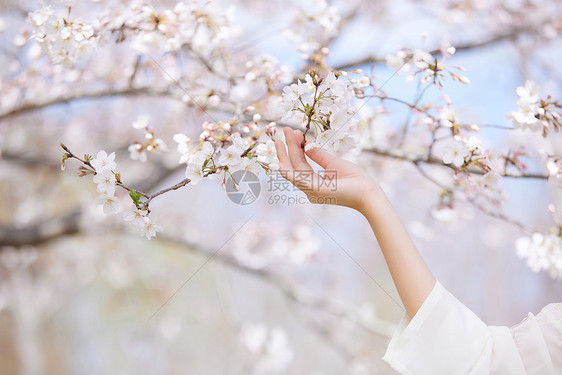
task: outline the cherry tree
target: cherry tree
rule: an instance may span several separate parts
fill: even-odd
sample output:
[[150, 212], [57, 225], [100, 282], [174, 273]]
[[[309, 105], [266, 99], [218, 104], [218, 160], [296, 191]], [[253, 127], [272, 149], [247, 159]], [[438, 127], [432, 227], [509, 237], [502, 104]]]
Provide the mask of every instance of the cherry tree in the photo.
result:
[[[377, 358], [363, 354], [371, 345], [383, 350], [394, 324], [376, 309], [394, 299], [379, 285], [384, 294], [374, 305], [339, 301], [313, 288], [298, 272], [321, 258], [323, 249], [315, 223], [292, 220], [284, 222], [230, 218], [236, 235], [221, 245], [214, 242], [217, 235], [231, 233], [218, 225], [210, 235], [199, 235], [195, 219], [176, 211], [178, 207], [198, 206], [201, 213], [224, 210], [225, 189], [240, 189], [239, 170], [260, 176], [263, 186], [282, 185], [273, 141], [283, 139], [282, 126], [303, 130], [307, 140], [301, 147], [321, 147], [353, 161], [377, 177], [384, 187], [408, 181], [413, 200], [428, 200], [431, 227], [416, 220], [410, 230], [421, 239], [450, 222], [469, 228], [468, 212], [476, 212], [513, 227], [518, 234], [507, 246], [535, 272], [543, 272], [554, 280], [562, 279], [562, 178], [560, 72], [548, 54], [560, 47], [561, 9], [552, 1], [355, 1], [263, 2], [251, 1], [111, 2], [96, 0], [84, 2], [73, 1], [6, 3], [0, 18], [1, 55], [0, 144], [4, 205], [0, 230], [0, 245], [6, 284], [0, 291], [0, 308], [19, 316], [16, 344], [22, 374], [41, 374], [49, 368], [37, 327], [64, 303], [56, 293], [71, 288], [73, 279], [85, 285], [95, 280], [92, 264], [97, 264], [117, 291], [125, 291], [138, 280], [154, 286], [159, 304], [146, 292], [141, 310], [155, 331], [125, 334], [131, 366], [143, 366], [147, 350], [157, 353], [143, 369], [156, 373], [171, 373], [173, 356], [157, 350], [179, 339], [181, 314], [164, 313], [167, 303], [208, 263], [218, 264], [272, 285], [295, 310], [308, 310], [301, 320], [321, 341], [337, 351], [353, 373], [388, 373]], [[287, 327], [239, 318], [233, 335], [246, 359], [238, 372], [262, 374], [314, 371], [300, 363]], [[458, 96], [474, 84], [473, 72], [459, 64], [465, 54], [495, 64], [489, 49], [509, 50], [519, 72], [513, 91], [505, 93], [511, 106], [497, 117], [499, 105], [491, 104], [495, 115], [493, 121], [473, 112]], [[156, 250], [173, 245], [204, 257], [201, 265], [182, 282], [182, 270], [175, 268], [168, 276], [145, 260], [135, 259], [129, 247], [157, 249], [143, 255], [157, 260]], [[521, 217], [509, 209], [511, 191], [530, 181], [549, 193], [545, 207], [527, 207], [528, 217]], [[96, 238], [123, 254], [102, 256], [88, 251], [80, 257], [66, 250]], [[39, 249], [62, 252], [64, 271], [35, 275], [29, 270], [51, 264]], [[272, 202], [304, 202], [289, 193], [269, 188], [269, 200], [261, 198], [265, 210], [276, 210]], [[215, 198], [184, 202], [182, 192], [203, 192], [201, 185], [212, 190]], [[440, 28], [424, 34], [408, 23], [414, 16]], [[367, 33], [380, 36], [375, 47], [357, 37]], [[126, 262], [133, 261], [135, 271], [124, 271]], [[392, 49], [379, 47], [387, 37]], [[115, 241], [103, 238], [110, 231]]]

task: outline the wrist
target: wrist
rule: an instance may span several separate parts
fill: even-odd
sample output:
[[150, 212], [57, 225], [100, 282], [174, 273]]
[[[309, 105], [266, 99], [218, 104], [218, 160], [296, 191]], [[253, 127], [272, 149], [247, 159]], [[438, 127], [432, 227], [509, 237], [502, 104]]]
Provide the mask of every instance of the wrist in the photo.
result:
[[376, 181], [371, 179], [366, 185], [362, 193], [358, 206], [356, 210], [360, 212], [363, 216], [367, 216], [372, 207], [385, 196], [384, 193]]

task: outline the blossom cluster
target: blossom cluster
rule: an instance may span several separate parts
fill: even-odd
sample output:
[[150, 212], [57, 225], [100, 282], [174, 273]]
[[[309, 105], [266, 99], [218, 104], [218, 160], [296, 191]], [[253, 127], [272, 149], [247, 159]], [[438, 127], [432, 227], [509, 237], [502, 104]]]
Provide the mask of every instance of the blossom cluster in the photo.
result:
[[316, 0], [313, 6], [308, 7], [305, 9], [299, 7], [292, 20], [290, 27], [286, 33], [290, 40], [297, 44], [299, 50], [304, 51], [315, 51], [323, 47], [333, 38], [338, 34], [341, 21], [341, 16], [337, 7], [329, 4], [326, 0]]
[[70, 20], [70, 9], [69, 7], [68, 15], [64, 17], [56, 14], [52, 7], [41, 2], [38, 10], [29, 14], [30, 21], [34, 29], [31, 38], [36, 40], [43, 45], [51, 60], [55, 64], [72, 64], [89, 55], [93, 50], [97, 44], [97, 39], [92, 25], [84, 23], [80, 19]]
[[226, 43], [237, 33], [236, 28], [232, 25], [233, 7], [225, 8], [209, 0], [200, 5], [195, 1], [191, 2], [178, 2], [173, 9], [158, 10], [148, 3], [144, 2], [130, 2], [128, 6], [117, 14], [105, 13], [100, 16], [98, 22], [104, 29], [109, 31], [120, 42], [130, 38], [133, 47], [143, 53], [152, 53], [177, 51], [186, 46], [200, 55], [206, 57], [225, 47]]
[[346, 72], [338, 72], [337, 75], [333, 72], [328, 73], [325, 77], [319, 77], [315, 72], [305, 75], [305, 82], [300, 81], [285, 87], [283, 91], [280, 109], [283, 113], [282, 121], [293, 123], [302, 126], [305, 130], [305, 134], [312, 128], [316, 135], [315, 140], [307, 144], [307, 148], [312, 147], [324, 147], [333, 149], [338, 152], [344, 154], [356, 146], [358, 142], [354, 134], [355, 123], [350, 115], [351, 101], [354, 96], [354, 91], [342, 77], [346, 76]]
[[[434, 51], [434, 54], [421, 49], [413, 49], [404, 47], [395, 55], [388, 55], [386, 58], [387, 65], [395, 71], [400, 72], [404, 71], [409, 73], [406, 80], [411, 83], [418, 75], [421, 83], [427, 83], [431, 82], [441, 88], [443, 88], [443, 83], [447, 78], [446, 72], [454, 80], [466, 84], [471, 82], [466, 76], [456, 73], [453, 69], [464, 72], [464, 68], [460, 66], [449, 66], [444, 63], [447, 58], [455, 53], [455, 48], [445, 43], [440, 50]], [[438, 53], [442, 56], [440, 60], [434, 55]]]
[[53, 64], [72, 64], [90, 55], [100, 42], [112, 39], [119, 43], [129, 39], [133, 48], [145, 54], [164, 52], [177, 51], [187, 45], [194, 52], [204, 57], [210, 56], [223, 49], [233, 36], [237, 35], [237, 30], [232, 24], [232, 8], [224, 8], [210, 1], [200, 5], [195, 2], [186, 3], [182, 2], [177, 3], [174, 8], [160, 12], [146, 2], [134, 1], [128, 3], [126, 7], [113, 11], [107, 10], [93, 15], [89, 24], [80, 19], [70, 20], [71, 7], [66, 8], [68, 15], [56, 11], [52, 6], [41, 3], [38, 10], [29, 14], [30, 22], [34, 30], [31, 37], [44, 45]]
[[133, 160], [138, 160], [144, 163], [147, 159], [148, 154], [153, 152], [166, 151], [167, 147], [165, 143], [162, 139], [154, 137], [154, 129], [149, 126], [150, 121], [150, 117], [146, 115], [141, 115], [132, 124], [133, 128], [145, 131], [144, 132], [144, 142], [135, 141], [133, 144], [129, 145], [128, 150], [130, 154], [130, 158]]
[[555, 178], [559, 181], [560, 187], [562, 187], [562, 158], [550, 158], [547, 162], [547, 166], [549, 173], [550, 176]]
[[278, 161], [274, 143], [275, 123], [269, 124], [264, 130], [258, 131], [257, 124], [261, 117], [257, 114], [253, 117], [254, 123], [251, 130], [247, 125], [243, 128], [249, 132], [253, 129], [253, 135], [243, 137], [239, 131], [233, 131], [231, 123], [225, 122], [214, 123], [208, 122], [204, 125], [204, 129], [198, 141], [194, 141], [185, 134], [178, 133], [172, 138], [178, 143], [177, 150], [181, 156], [179, 162], [187, 164], [185, 174], [192, 184], [196, 184], [207, 176], [224, 172], [223, 187], [227, 176], [232, 177], [232, 172], [239, 170], [244, 170], [257, 175], [263, 168], [268, 174], [279, 169]]
[[526, 259], [527, 264], [535, 273], [543, 270], [548, 271], [551, 277], [555, 279], [562, 279], [562, 236], [553, 234], [544, 234], [536, 232], [529, 237], [521, 237], [516, 242], [516, 250], [519, 257]]
[[292, 361], [294, 357], [293, 351], [290, 346], [287, 333], [282, 328], [274, 327], [270, 329], [263, 324], [245, 324], [242, 328], [240, 339], [243, 344], [250, 353], [259, 356], [254, 365], [254, 371], [258, 374], [265, 374], [280, 373], [286, 370]]
[[111, 214], [119, 211], [119, 202], [115, 195], [116, 179], [115, 172], [116, 166], [115, 157], [115, 153], [107, 154], [104, 150], [100, 150], [94, 159], [89, 162], [95, 170], [95, 174], [93, 176], [93, 182], [97, 184], [97, 191], [101, 195], [95, 200], [98, 204], [102, 205], [104, 214]]
[[[115, 172], [116, 166], [115, 157], [115, 153], [108, 154], [103, 149], [97, 153], [96, 158], [90, 160], [89, 163], [95, 171], [93, 176], [93, 180], [97, 185], [97, 192], [100, 193], [95, 202], [103, 207], [103, 213], [108, 214], [118, 213], [120, 210], [119, 200], [115, 195], [116, 186], [119, 182], [119, 175]], [[157, 232], [162, 230], [162, 227], [149, 218], [147, 210], [142, 210], [136, 207], [124, 213], [123, 219], [130, 223], [139, 230], [141, 236], [145, 235], [149, 239], [155, 236]]]
[[473, 167], [478, 170], [483, 174], [482, 184], [486, 187], [495, 187], [501, 178], [502, 165], [506, 162], [503, 157], [493, 150], [488, 150], [483, 147], [480, 139], [475, 136], [467, 137], [463, 135], [457, 135], [447, 140], [443, 146], [442, 153], [443, 151], [442, 159], [445, 164], [450, 164], [457, 168], [463, 168], [466, 173], [469, 167]]
[[525, 130], [528, 129], [532, 131], [541, 131], [545, 138], [551, 130], [559, 131], [562, 126], [560, 122], [560, 111], [561, 105], [553, 101], [549, 95], [546, 99], [540, 99], [539, 94], [539, 89], [533, 81], [527, 80], [524, 86], [517, 87], [516, 92], [519, 97], [517, 104], [517, 111], [513, 111], [507, 115], [507, 118], [512, 120], [514, 128]]

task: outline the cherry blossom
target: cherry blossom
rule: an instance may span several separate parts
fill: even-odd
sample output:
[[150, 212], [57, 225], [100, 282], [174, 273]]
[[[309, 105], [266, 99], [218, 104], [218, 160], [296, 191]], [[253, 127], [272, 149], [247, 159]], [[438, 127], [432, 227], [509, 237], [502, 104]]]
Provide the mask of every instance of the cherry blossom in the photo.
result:
[[535, 232], [529, 237], [521, 237], [516, 242], [517, 255], [522, 258], [526, 259], [528, 265], [534, 272], [538, 272], [542, 270], [548, 271], [551, 277], [557, 279], [562, 278], [562, 239], [559, 235], [545, 234]]
[[163, 230], [162, 226], [157, 224], [154, 220], [155, 219], [151, 219], [147, 216], [143, 216], [141, 222], [140, 230], [140, 234], [141, 236], [145, 236], [149, 240], [153, 237], [155, 237], [157, 232], [159, 232]]
[[115, 158], [115, 153], [113, 152], [108, 155], [104, 150], [100, 150], [97, 155], [96, 158], [91, 161], [91, 165], [94, 167], [97, 172], [114, 171], [116, 167]]
[[366, 87], [370, 85], [370, 78], [365, 76], [362, 76], [357, 82], [359, 87]]
[[539, 89], [533, 81], [527, 80], [524, 86], [517, 87], [516, 92], [520, 99], [516, 102], [517, 110], [507, 114], [506, 117], [512, 120], [514, 128], [524, 130], [541, 131], [545, 138], [552, 129], [557, 131], [561, 128], [560, 119], [560, 111], [561, 105], [557, 102], [551, 100], [550, 96], [545, 100], [540, 98], [538, 94]]
[[448, 164], [452, 164], [456, 167], [461, 167], [465, 162], [465, 158], [469, 156], [470, 152], [467, 146], [463, 142], [454, 139], [450, 139], [444, 146], [442, 159], [444, 163]]
[[97, 44], [97, 42], [92, 25], [83, 23], [80, 19], [72, 20], [64, 19], [56, 14], [53, 8], [41, 2], [40, 4], [41, 8], [34, 12], [30, 13], [30, 19], [34, 28], [32, 38], [36, 40], [43, 45], [54, 64], [72, 64], [87, 56], [93, 51]]
[[133, 226], [140, 227], [144, 226], [144, 218], [146, 215], [146, 211], [141, 211], [135, 208], [125, 211], [123, 214], [123, 219], [128, 222], [130, 222]]
[[150, 121], [150, 116], [146, 115], [141, 115], [143, 116], [139, 116], [132, 124], [132, 127], [136, 129], [144, 129], [148, 128]]
[[234, 145], [232, 145], [225, 149], [223, 148], [219, 149], [220, 156], [218, 162], [221, 165], [228, 166], [229, 168], [233, 168], [239, 165], [242, 161], [240, 156], [243, 151], [242, 151]]
[[115, 190], [115, 184], [116, 180], [113, 172], [109, 170], [102, 170], [102, 171], [93, 176], [93, 180], [97, 185], [97, 193], [104, 193], [109, 196], [114, 196]]
[[131, 160], [137, 160], [141, 162], [146, 162], [148, 157], [146, 149], [144, 148], [142, 144], [138, 143], [134, 143], [134, 144], [129, 145], [128, 150], [129, 151]]
[[556, 178], [559, 182], [559, 183], [562, 188], [562, 158], [549, 158], [548, 163], [547, 161], [547, 166], [549, 173], [550, 176]]
[[277, 326], [269, 329], [263, 324], [248, 324], [243, 326], [241, 334], [241, 341], [249, 351], [259, 356], [255, 364], [255, 371], [259, 374], [280, 373], [286, 369], [292, 361], [294, 356], [293, 352], [289, 344], [288, 337], [285, 331]]
[[[462, 123], [460, 107], [444, 92], [445, 105], [439, 105], [424, 95], [432, 85], [444, 90], [446, 79], [469, 84], [463, 67], [450, 64], [458, 50], [444, 37], [429, 49], [430, 38], [422, 34], [423, 46], [402, 46], [395, 54], [387, 56], [387, 64], [394, 69], [406, 72], [408, 81], [418, 80], [419, 86], [415, 101], [389, 95], [383, 86], [387, 83], [379, 75], [380, 56], [373, 60], [371, 74], [363, 73], [365, 63], [337, 69], [331, 63], [332, 45], [347, 17], [353, 20], [355, 10], [322, 0], [296, 10], [287, 35], [302, 53], [303, 69], [293, 70], [271, 54], [241, 50], [240, 54], [232, 53], [238, 28], [232, 8], [215, 2], [179, 3], [170, 8], [141, 1], [131, 2], [90, 14], [78, 14], [79, 8], [41, 4], [28, 17], [28, 28], [15, 38], [15, 46], [26, 47], [33, 68], [17, 73], [21, 67], [9, 66], [14, 83], [2, 79], [0, 86], [5, 93], [0, 100], [0, 108], [8, 113], [19, 105], [32, 108], [34, 103], [65, 102], [67, 93], [80, 97], [81, 84], [101, 90], [88, 95], [109, 95], [102, 86], [92, 85], [96, 77], [108, 77], [108, 89], [130, 95], [145, 94], [165, 97], [206, 118], [197, 120], [198, 135], [190, 128], [188, 137], [179, 126], [171, 130], [161, 125], [159, 114], [142, 112], [126, 121], [138, 132], [122, 147], [134, 162], [146, 162], [155, 153], [168, 154], [166, 143], [172, 133], [178, 154], [162, 156], [185, 165], [185, 181], [178, 185], [196, 184], [204, 178], [220, 174], [223, 182], [236, 170], [245, 170], [257, 175], [263, 171], [271, 178], [278, 167], [273, 141], [279, 134], [276, 123], [302, 129], [306, 136], [305, 148], [323, 147], [339, 155], [363, 152], [413, 163], [423, 169], [425, 163], [444, 167], [452, 182], [442, 187], [451, 198], [440, 200], [441, 211], [450, 210], [452, 218], [456, 209], [453, 197], [461, 196], [470, 201], [477, 201], [494, 213], [507, 198], [499, 184], [508, 175], [530, 175], [528, 158], [533, 158], [526, 150], [496, 151], [486, 147], [478, 124]], [[518, 100], [509, 116], [515, 128], [541, 131], [544, 136], [560, 129], [560, 104], [550, 96], [541, 97], [538, 86], [530, 79], [515, 90]], [[102, 149], [93, 160], [87, 156], [78, 171], [79, 176], [92, 174], [99, 193], [112, 196], [118, 188], [127, 190], [140, 217], [150, 217], [149, 205], [153, 196], [125, 184], [116, 170], [115, 153], [108, 154]], [[100, 64], [90, 59], [100, 53], [114, 53], [108, 48], [122, 43], [135, 54], [136, 59]], [[550, 177], [562, 181], [559, 157], [549, 153], [542, 166]], [[410, 111], [401, 131], [393, 122], [389, 100]], [[61, 165], [62, 169], [70, 155], [65, 152]], [[434, 178], [431, 172], [427, 177], [438, 182], [446, 179]], [[50, 59], [41, 59], [42, 50]], [[21, 84], [36, 81], [38, 85]], [[37, 75], [44, 67], [46, 74]]]
[[116, 197], [105, 194], [101, 194], [96, 200], [96, 204], [102, 205], [103, 209], [104, 214], [111, 214], [119, 212], [119, 202], [117, 198]]
[[257, 158], [258, 161], [269, 164], [270, 163], [275, 163], [278, 161], [274, 142], [270, 140], [264, 143], [260, 143], [256, 148]]
[[190, 179], [191, 180], [190, 184], [194, 185], [201, 181], [203, 177], [203, 171], [201, 165], [195, 162], [191, 163], [189, 163], [186, 169], [185, 174], [186, 178]]
[[242, 169], [248, 172], [258, 175], [261, 170], [261, 167], [256, 158], [248, 159], [250, 158], [244, 158], [241, 165]]
[[[352, 130], [355, 123], [350, 114], [351, 100], [355, 96], [353, 91], [343, 78], [338, 78], [334, 72], [330, 72], [324, 77], [309, 74], [305, 76], [305, 83], [300, 82], [284, 88], [283, 95], [282, 109], [285, 111], [282, 120], [295, 120], [305, 128], [305, 134], [311, 129], [316, 133], [316, 137], [307, 147], [325, 147], [334, 149], [337, 141], [340, 151], [346, 151], [354, 147], [354, 138], [346, 137]], [[333, 138], [336, 133], [339, 138]]]
[[390, 68], [399, 73], [403, 71], [410, 72], [406, 79], [408, 83], [414, 81], [416, 75], [420, 77], [419, 82], [423, 84], [430, 82], [442, 89], [443, 83], [446, 79], [447, 75], [454, 80], [468, 85], [471, 81], [465, 76], [458, 73], [457, 71], [464, 72], [464, 68], [457, 66], [449, 66], [445, 64], [446, 59], [455, 52], [455, 48], [450, 46], [445, 49], [446, 53], [442, 53], [440, 60], [433, 56], [430, 52], [420, 49], [412, 49], [404, 46], [396, 55], [386, 55], [386, 63]]
[[304, 51], [310, 51], [319, 49], [333, 37], [337, 34], [341, 20], [341, 16], [337, 7], [331, 5], [325, 0], [315, 0], [314, 5], [306, 8], [299, 8], [296, 13], [292, 21], [292, 27], [286, 32], [289, 38], [298, 45], [299, 50]]

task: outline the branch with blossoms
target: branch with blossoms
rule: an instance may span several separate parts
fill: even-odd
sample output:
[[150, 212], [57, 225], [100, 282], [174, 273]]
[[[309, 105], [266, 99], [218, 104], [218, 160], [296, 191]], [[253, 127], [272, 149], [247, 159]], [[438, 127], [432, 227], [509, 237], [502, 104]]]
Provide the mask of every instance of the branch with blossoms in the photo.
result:
[[[324, 77], [320, 77], [316, 72], [311, 72], [305, 76], [305, 82], [300, 81], [284, 88], [282, 98], [282, 109], [284, 113], [281, 121], [298, 126], [303, 127], [305, 138], [312, 129], [315, 138], [313, 142], [309, 142], [306, 147], [322, 147], [331, 148], [341, 153], [345, 153], [356, 146], [357, 140], [352, 134], [355, 125], [351, 120], [350, 116], [351, 99], [355, 96], [353, 91], [343, 78], [347, 76], [347, 72], [330, 72]], [[362, 81], [365, 85], [369, 83]], [[305, 143], [303, 139], [302, 148]]]
[[541, 131], [545, 139], [552, 130], [557, 132], [562, 129], [562, 125], [560, 121], [562, 105], [556, 101], [555, 102], [549, 94], [546, 99], [541, 99], [538, 94], [536, 85], [533, 81], [527, 80], [525, 85], [517, 88], [517, 95], [520, 97], [516, 104], [518, 110], [510, 113], [506, 116], [513, 120], [514, 127], [524, 130], [528, 129], [532, 131]]
[[59, 96], [40, 102], [28, 102], [21, 105], [15, 106], [5, 111], [0, 113], [0, 120], [5, 120], [13, 117], [22, 115], [57, 105], [66, 104], [87, 99], [104, 99], [116, 97], [157, 97], [172, 98], [180, 100], [182, 97], [175, 96], [170, 89], [159, 89], [148, 86], [144, 87], [117, 89], [108, 88], [103, 90], [87, 92], [75, 93], [71, 95]]
[[[178, 144], [178, 150], [181, 154], [180, 163], [187, 163], [185, 174], [186, 178], [178, 183], [152, 194], [146, 193], [123, 183], [120, 173], [116, 173], [115, 152], [108, 154], [103, 150], [99, 151], [95, 158], [87, 153], [82, 159], [61, 143], [63, 150], [61, 169], [64, 170], [69, 159], [77, 159], [81, 164], [78, 168], [78, 176], [93, 175], [93, 182], [97, 184], [97, 192], [101, 194], [95, 201], [103, 207], [104, 213], [111, 214], [119, 212], [119, 202], [115, 195], [115, 187], [127, 190], [135, 208], [127, 211], [123, 219], [140, 229], [140, 233], [150, 239], [155, 236], [157, 232], [162, 231], [162, 227], [149, 218], [151, 201], [155, 198], [171, 191], [179, 189], [189, 184], [196, 184], [204, 178], [214, 174], [223, 173], [223, 188], [228, 176], [236, 189], [239, 185], [231, 172], [240, 169], [257, 174], [263, 169], [269, 174], [278, 169], [276, 153], [272, 138], [275, 132], [274, 124], [267, 125], [264, 130], [258, 131], [257, 123], [261, 119], [256, 114], [253, 125], [254, 136], [243, 139], [238, 132], [233, 132], [231, 123], [205, 123], [205, 130], [199, 143], [194, 142], [184, 134], [177, 133], [173, 138]], [[136, 142], [129, 146], [130, 155], [132, 160], [146, 161], [148, 153], [157, 152], [166, 149], [164, 142], [154, 136], [154, 131], [148, 124], [149, 118], [142, 117], [133, 122], [133, 128], [144, 129], [146, 143]]]
[[[484, 40], [460, 44], [455, 44], [455, 50], [459, 52], [470, 51], [507, 41], [511, 41], [522, 35], [529, 34], [539, 35], [540, 34], [536, 31], [541, 29], [544, 24], [552, 23], [551, 24], [557, 23], [557, 18], [552, 18], [543, 20], [535, 25], [523, 26], [525, 27], [516, 26], [506, 32], [491, 36]], [[367, 65], [380, 64], [384, 64], [389, 62], [389, 56], [367, 56], [357, 60], [346, 62], [333, 68], [337, 70], [347, 70]], [[428, 53], [433, 56], [437, 56], [443, 54], [443, 47], [428, 49]]]
[[[49, 216], [46, 218], [33, 222], [25, 226], [17, 225], [0, 225], [0, 249], [4, 246], [24, 247], [29, 245], [34, 246], [40, 246], [49, 241], [56, 240], [63, 236], [73, 235], [81, 233], [83, 229], [80, 224], [80, 219], [84, 214], [84, 209], [80, 205], [69, 210], [68, 213], [53, 217]], [[155, 163], [155, 167], [148, 176], [132, 184], [143, 191], [149, 191], [154, 189], [159, 185], [161, 181], [172, 176], [181, 170], [181, 166], [169, 168], [159, 163]], [[60, 169], [62, 165], [59, 163], [53, 164], [47, 163], [42, 159], [33, 160], [33, 167], [37, 166]]]
[[[120, 173], [115, 172], [116, 167], [115, 158], [115, 153], [107, 154], [104, 150], [99, 151], [95, 158], [88, 154], [85, 154], [83, 159], [73, 153], [68, 147], [61, 143], [60, 145], [64, 151], [62, 158], [61, 169], [65, 171], [67, 159], [76, 159], [82, 164], [78, 168], [78, 176], [82, 177], [89, 175], [93, 175], [93, 182], [97, 184], [97, 192], [101, 194], [95, 201], [102, 206], [104, 214], [110, 214], [119, 212], [119, 202], [115, 195], [115, 186], [119, 187], [129, 192], [129, 195], [133, 202], [135, 208], [129, 211], [125, 214], [124, 219], [140, 230], [140, 236], [144, 235], [149, 239], [155, 236], [157, 232], [162, 230], [162, 227], [149, 218], [150, 210], [149, 205], [151, 200], [158, 196], [170, 191], [178, 189], [188, 184], [190, 180], [186, 179], [177, 184], [150, 195], [128, 186], [122, 182]], [[141, 201], [143, 197], [146, 201]]]
[[[331, 68], [326, 59], [330, 54], [329, 46], [340, 34], [345, 19], [333, 4], [320, 0], [312, 7], [298, 11], [288, 34], [303, 56], [306, 68], [297, 74], [271, 57], [240, 58], [240, 62], [224, 54], [236, 27], [228, 13], [209, 4], [178, 4], [172, 9], [159, 10], [146, 4], [136, 3], [124, 6], [119, 17], [109, 17], [105, 14], [90, 15], [90, 22], [77, 19], [72, 13], [58, 14], [53, 7], [43, 5], [28, 18], [33, 30], [31, 40], [39, 42], [53, 64], [71, 65], [90, 56], [99, 42], [127, 43], [136, 50], [134, 61], [127, 62], [128, 72], [120, 83], [128, 88], [122, 95], [135, 95], [135, 81], [148, 92], [153, 87], [164, 87], [162, 92], [208, 114], [212, 120], [204, 123], [199, 137], [193, 140], [182, 134], [175, 135], [181, 163], [186, 165], [186, 179], [159, 194], [181, 187], [184, 181], [194, 184], [207, 176], [223, 174], [223, 187], [229, 178], [237, 186], [232, 174], [239, 169], [258, 173], [264, 169], [268, 175], [277, 169], [273, 145], [276, 126], [260, 118], [278, 119], [278, 106], [283, 112], [282, 121], [303, 130], [311, 147], [327, 147], [341, 155], [356, 148], [363, 135], [354, 116], [362, 108], [357, 104], [375, 97], [384, 105], [389, 101], [400, 102], [408, 107], [431, 140], [418, 146], [419, 152], [406, 153], [410, 144], [402, 144], [409, 130], [410, 114], [407, 118], [398, 147], [382, 148], [363, 142], [363, 148], [380, 155], [407, 160], [418, 166], [425, 164], [441, 165], [450, 169], [453, 182], [451, 192], [460, 191], [470, 197], [483, 197], [490, 205], [489, 213], [498, 217], [499, 205], [505, 198], [497, 185], [501, 177], [546, 178], [562, 176], [560, 155], [546, 155], [547, 174], [529, 172], [524, 158], [530, 156], [527, 150], [517, 149], [502, 153], [484, 148], [482, 140], [470, 132], [477, 131], [480, 126], [460, 122], [449, 99], [442, 107], [422, 101], [429, 87], [443, 88], [447, 80], [469, 83], [462, 67], [449, 64], [449, 58], [458, 49], [444, 42], [438, 50], [429, 51], [403, 47], [396, 55], [387, 57], [387, 64], [396, 69], [395, 74], [408, 71], [407, 81], [417, 80], [419, 87], [414, 103], [386, 96], [382, 91], [384, 84], [377, 85], [376, 76], [363, 76], [359, 69], [347, 72]], [[560, 105], [549, 97], [541, 100], [530, 83], [518, 91], [517, 110], [512, 113], [513, 127], [540, 131], [545, 136], [560, 129], [559, 115]], [[155, 137], [146, 120], [140, 119], [134, 122], [144, 131], [144, 139], [129, 145], [130, 158], [144, 162], [152, 152], [166, 152], [163, 141]], [[121, 183], [118, 173], [106, 176], [87, 165], [91, 160], [83, 158], [82, 173], [93, 174], [104, 193], [112, 189], [106, 186], [115, 178], [113, 189]], [[141, 216], [147, 216], [152, 195], [130, 188], [129, 195]], [[20, 90], [10, 103], [35, 97]], [[443, 206], [452, 205], [452, 195], [444, 194], [440, 202]], [[32, 102], [19, 107], [20, 113], [34, 107]], [[197, 72], [183, 64], [184, 58], [198, 68]], [[164, 82], [153, 73], [164, 69]], [[152, 59], [154, 64], [142, 64], [146, 58]], [[180, 82], [193, 82], [186, 89]], [[170, 79], [184, 94], [170, 85]]]
[[[528, 235], [518, 238], [515, 242], [516, 254], [521, 258], [525, 259], [528, 266], [534, 272], [546, 271], [554, 279], [562, 278], [562, 221], [557, 221], [556, 216], [556, 210], [553, 204], [549, 205], [548, 209], [556, 225], [547, 229], [546, 233], [542, 233], [538, 230], [530, 227], [508, 217], [502, 213], [491, 210], [477, 201], [476, 197], [468, 197], [468, 202], [485, 214], [508, 223], [516, 226], [523, 230]], [[418, 170], [423, 177], [437, 186], [442, 190], [438, 206], [452, 208], [452, 201], [454, 198], [454, 191], [440, 182], [431, 177], [422, 169], [418, 163], [415, 164]]]

